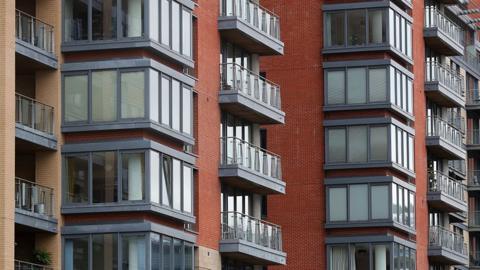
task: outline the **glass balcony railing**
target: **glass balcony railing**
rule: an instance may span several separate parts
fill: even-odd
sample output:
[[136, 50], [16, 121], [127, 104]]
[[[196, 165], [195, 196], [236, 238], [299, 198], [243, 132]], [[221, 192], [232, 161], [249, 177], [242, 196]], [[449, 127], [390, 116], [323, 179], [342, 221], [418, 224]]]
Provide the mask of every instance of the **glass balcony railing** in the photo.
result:
[[466, 165], [465, 160], [449, 160], [448, 163], [449, 170], [465, 176], [467, 172], [466, 169]]
[[221, 223], [222, 231], [222, 240], [243, 240], [268, 248], [279, 251], [282, 251], [282, 234], [280, 226], [236, 212], [222, 212], [222, 225]]
[[430, 226], [429, 231], [429, 246], [437, 246], [445, 248], [450, 250], [458, 254], [464, 255], [468, 255], [467, 250], [467, 245], [464, 239], [463, 235], [454, 232], [442, 227], [436, 226]]
[[258, 30], [259, 30], [274, 38], [280, 40], [280, 21], [279, 16], [268, 10], [257, 3], [250, 0], [221, 0], [220, 16], [233, 16], [237, 17], [241, 19]]
[[447, 121], [435, 116], [427, 117], [427, 136], [438, 136], [459, 147], [463, 148], [463, 135], [464, 131], [456, 127]]
[[425, 78], [426, 82], [438, 82], [446, 86], [449, 91], [461, 97], [465, 97], [465, 92], [463, 84], [463, 76], [459, 74], [454, 70], [443, 65], [437, 62], [425, 62]]
[[19, 10], [16, 10], [16, 38], [23, 41], [28, 43], [49, 53], [54, 54], [54, 27], [34, 17]]
[[425, 9], [425, 28], [431, 28], [435, 27], [443, 32], [449, 37], [456, 42], [463, 45], [462, 40], [463, 32], [461, 27], [448, 18], [443, 14], [435, 7], [431, 7], [427, 6]]
[[266, 79], [239, 65], [231, 63], [232, 64], [221, 64], [221, 87], [222, 91], [235, 91], [243, 94], [256, 101], [266, 105], [271, 106], [277, 109], [281, 110], [281, 104], [280, 87], [276, 84]]
[[221, 138], [221, 165], [238, 165], [248, 169], [279, 180], [282, 178], [281, 171], [281, 160], [279, 156], [245, 141], [234, 137], [229, 137], [225, 138]]
[[53, 217], [54, 194], [52, 188], [46, 187], [24, 179], [19, 178], [15, 178], [15, 208], [46, 216]]
[[16, 122], [25, 126], [41, 131], [53, 135], [54, 108], [50, 106], [37, 101], [31, 98], [22, 95], [17, 93], [16, 96]]
[[54, 268], [49, 266], [37, 264], [32, 263], [19, 260], [14, 260], [15, 270], [53, 270]]
[[448, 196], [458, 200], [466, 203], [467, 193], [466, 188], [464, 184], [440, 172], [436, 171], [428, 171], [429, 185], [429, 191], [434, 192], [441, 192]]

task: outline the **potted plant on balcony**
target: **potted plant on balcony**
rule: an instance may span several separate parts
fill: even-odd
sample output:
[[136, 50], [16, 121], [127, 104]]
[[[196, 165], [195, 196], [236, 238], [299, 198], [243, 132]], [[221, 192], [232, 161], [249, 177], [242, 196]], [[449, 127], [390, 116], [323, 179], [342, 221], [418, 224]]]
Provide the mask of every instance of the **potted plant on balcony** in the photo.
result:
[[43, 250], [36, 250], [35, 249], [34, 254], [35, 263], [42, 265], [51, 265], [52, 261], [52, 258], [51, 253], [48, 252]]

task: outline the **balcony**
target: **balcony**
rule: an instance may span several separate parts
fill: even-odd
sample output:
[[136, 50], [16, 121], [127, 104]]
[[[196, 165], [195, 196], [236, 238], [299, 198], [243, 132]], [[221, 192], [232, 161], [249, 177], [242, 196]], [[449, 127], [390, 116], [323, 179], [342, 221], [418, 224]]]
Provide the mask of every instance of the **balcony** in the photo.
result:
[[37, 264], [32, 263], [19, 260], [15, 260], [14, 263], [15, 270], [54, 270], [54, 268], [49, 266]]
[[429, 229], [429, 242], [428, 251], [429, 261], [436, 263], [446, 264], [451, 265], [464, 265], [468, 264], [468, 258], [467, 245], [464, 239], [463, 235], [456, 233], [444, 228], [437, 226], [431, 226]]
[[29, 227], [35, 230], [40, 230], [55, 233], [57, 232], [57, 221], [54, 216], [54, 193], [52, 188], [40, 185], [21, 178], [15, 178], [15, 223]]
[[462, 40], [463, 33], [461, 27], [457, 25], [434, 7], [427, 7], [425, 9], [425, 19], [424, 36], [426, 45], [435, 50], [439, 53], [448, 56], [463, 55], [464, 51], [464, 46]]
[[39, 148], [43, 150], [56, 150], [57, 144], [57, 140], [53, 133], [54, 119], [54, 108], [48, 105], [44, 104], [26, 96], [16, 93], [16, 110], [15, 114], [16, 118], [16, 138], [23, 142], [31, 144], [36, 148]]
[[282, 181], [281, 170], [281, 160], [279, 156], [245, 141], [232, 137], [221, 138], [221, 158], [219, 172], [219, 176], [222, 180], [230, 185], [239, 187], [246, 190], [250, 190], [262, 194], [285, 194], [285, 182]]
[[55, 31], [54, 27], [34, 17], [19, 10], [16, 10], [16, 43], [17, 63], [31, 65], [35, 68], [51, 68], [56, 69], [58, 64], [57, 59], [54, 53], [54, 49], [55, 45], [54, 41]]
[[236, 212], [222, 212], [222, 225], [222, 235], [220, 243], [220, 251], [223, 255], [240, 261], [244, 260], [256, 265], [286, 265], [286, 253], [282, 251], [282, 234], [280, 226]]
[[241, 47], [252, 53], [256, 53], [260, 55], [283, 55], [284, 48], [284, 44], [280, 39], [280, 20], [278, 16], [251, 0], [220, 0], [221, 7], [218, 22], [218, 28], [223, 38], [233, 43], [237, 44]]
[[466, 158], [466, 151], [464, 147], [463, 140], [464, 135], [462, 130], [457, 127], [451, 123], [435, 116], [431, 116], [427, 118], [427, 127], [426, 144], [430, 152], [437, 156], [441, 158], [455, 160], [461, 160]]
[[227, 111], [242, 118], [251, 122], [262, 124], [284, 124], [285, 114], [281, 109], [281, 104], [280, 87], [274, 83], [269, 81], [262, 77], [237, 64], [221, 64], [221, 83], [219, 95], [219, 102], [223, 110]]
[[427, 195], [427, 199], [430, 206], [445, 212], [462, 212], [467, 210], [467, 193], [466, 188], [464, 184], [440, 172], [436, 171], [428, 171], [429, 189]]
[[436, 62], [427, 62], [425, 65], [425, 92], [428, 98], [436, 103], [445, 107], [465, 107], [465, 94], [463, 82], [463, 77], [454, 70]]

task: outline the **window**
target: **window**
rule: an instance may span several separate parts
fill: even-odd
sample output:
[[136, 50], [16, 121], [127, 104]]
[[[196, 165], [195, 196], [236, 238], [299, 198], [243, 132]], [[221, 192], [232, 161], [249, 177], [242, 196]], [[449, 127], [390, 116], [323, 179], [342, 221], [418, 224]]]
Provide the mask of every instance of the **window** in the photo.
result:
[[366, 73], [366, 68], [347, 68], [347, 103], [349, 104], [366, 103], [367, 99], [366, 94], [366, 82], [367, 78]]
[[389, 11], [389, 20], [390, 44], [396, 48], [399, 51], [405, 55], [410, 58], [412, 57], [412, 30], [411, 23], [407, 19], [403, 17], [404, 16], [391, 8]]
[[121, 118], [143, 118], [145, 113], [145, 98], [144, 94], [145, 86], [145, 75], [144, 71], [139, 72], [127, 72], [121, 73]]
[[68, 238], [65, 242], [64, 250], [65, 270], [89, 270], [89, 263], [88, 265], [89, 257], [88, 253], [89, 247], [89, 236], [83, 236], [69, 239]]
[[92, 154], [92, 177], [93, 185], [92, 183], [93, 195], [93, 203], [102, 203], [117, 202], [117, 160], [115, 152], [96, 152]]
[[67, 172], [66, 175], [66, 201], [69, 203], [89, 203], [88, 189], [89, 191], [88, 171], [88, 155], [78, 155], [76, 156], [67, 156], [65, 160], [65, 164]]
[[168, 46], [170, 45], [170, 5], [171, 1], [169, 0], [161, 0], [161, 43]]
[[349, 217], [350, 221], [355, 221], [368, 220], [368, 185], [362, 185], [353, 185], [349, 186]]
[[172, 204], [172, 187], [173, 183], [172, 166], [172, 160], [171, 158], [167, 156], [163, 156], [162, 161], [162, 203], [165, 205], [171, 206]]
[[122, 188], [123, 200], [133, 201], [138, 200], [144, 200], [145, 167], [145, 153], [124, 153], [121, 155], [122, 159]]
[[368, 87], [369, 98], [368, 98], [370, 102], [381, 102], [387, 100], [387, 68], [370, 68], [368, 77], [369, 79], [369, 89]]
[[144, 31], [143, 27], [143, 20], [144, 16], [143, 11], [144, 11], [143, 4], [143, 0], [122, 0], [122, 21], [123, 37], [139, 37], [143, 36]]
[[161, 237], [159, 234], [153, 233], [150, 235], [151, 247], [151, 269], [154, 270], [160, 270], [162, 266], [161, 264], [162, 262], [161, 255], [162, 257], [162, 251], [161, 247], [162, 247]]
[[182, 114], [183, 115], [182, 122], [182, 129], [183, 133], [190, 134], [192, 134], [192, 113], [193, 109], [192, 96], [192, 90], [186, 87], [183, 87], [183, 89], [182, 94], [183, 92], [182, 101], [182, 109], [183, 107]]
[[395, 242], [393, 246], [394, 252], [394, 265], [393, 269], [396, 270], [415, 270], [416, 252], [415, 250], [406, 246], [396, 243]]
[[347, 221], [347, 187], [331, 187], [328, 189], [329, 207], [329, 221]]
[[325, 26], [326, 38], [326, 47], [343, 46], [345, 43], [345, 29], [344, 12], [330, 12], [326, 14], [326, 22]]
[[188, 57], [191, 57], [192, 33], [191, 34], [192, 23], [192, 19], [191, 14], [188, 10], [184, 9], [182, 11], [182, 54]]
[[399, 185], [394, 183], [392, 186], [392, 208], [393, 220], [401, 224], [414, 228], [415, 226], [415, 193]]
[[329, 250], [329, 269], [332, 270], [344, 270], [348, 269], [349, 263], [349, 249], [348, 245], [343, 245], [339, 246], [331, 246]]
[[173, 176], [173, 208], [179, 210], [181, 210], [181, 197], [182, 199], [181, 190], [181, 177], [182, 179], [181, 172], [181, 163], [178, 159], [173, 159], [173, 164], [172, 168]]
[[161, 82], [161, 120], [162, 124], [164, 124], [170, 126], [170, 79], [166, 77], [162, 77]]
[[145, 235], [132, 235], [126, 234], [122, 236], [122, 255], [123, 253], [122, 269], [127, 269], [146, 270], [146, 242]]
[[351, 246], [352, 248], [352, 262], [356, 270], [357, 269], [370, 269], [370, 247], [368, 243], [364, 244], [365, 243], [358, 243], [360, 244], [355, 244]]
[[69, 122], [84, 121], [88, 121], [88, 112], [87, 108], [88, 104], [88, 77], [85, 75], [72, 75], [70, 76], [65, 76], [64, 81], [65, 105], [65, 121]]
[[[414, 158], [413, 160], [414, 152], [414, 143], [413, 136], [407, 132], [396, 126], [391, 126], [392, 148], [395, 148], [395, 150], [391, 152], [396, 154], [396, 156], [392, 156], [392, 161], [405, 168], [411, 171], [414, 171]], [[397, 144], [393, 144], [394, 141]]]
[[331, 128], [333, 129], [328, 129], [328, 162], [345, 162], [346, 158], [346, 136], [345, 129], [335, 129]]
[[364, 45], [366, 42], [366, 10], [351, 10], [347, 12], [347, 46], [355, 46]]
[[185, 166], [183, 168], [183, 211], [191, 213], [192, 211], [192, 207], [193, 181], [193, 170], [191, 167]]
[[172, 24], [171, 32], [172, 44], [172, 49], [175, 51], [180, 52], [180, 31], [181, 33], [180, 26], [180, 18], [181, 20], [180, 6], [177, 2], [173, 1], [171, 2], [172, 8], [171, 22]]
[[78, 0], [65, 0], [64, 3], [65, 32], [64, 35], [65, 41], [82, 40], [88, 40], [88, 1]]
[[98, 270], [114, 270], [118, 269], [118, 246], [116, 234], [96, 234], [92, 236], [92, 246], [93, 250], [92, 255], [93, 259], [93, 269]]
[[370, 130], [370, 147], [371, 159], [373, 160], [377, 160], [381, 161], [383, 160], [387, 160], [388, 156], [388, 128], [384, 126], [380, 127], [371, 127]]
[[371, 187], [371, 203], [372, 207], [371, 212], [371, 218], [374, 219], [388, 219], [389, 217], [389, 198], [388, 200], [389, 194], [389, 187], [385, 185], [376, 185]]
[[116, 38], [117, 18], [117, 4], [115, 0], [96, 0], [92, 6], [92, 40], [108, 40]]
[[386, 22], [384, 22], [385, 14], [384, 15], [384, 10], [369, 10], [368, 14], [369, 18], [369, 24], [368, 22], [369, 27], [368, 31], [369, 35], [369, 43], [372, 44], [382, 44], [386, 42]]
[[[396, 243], [370, 243], [366, 242], [364, 243], [334, 244], [327, 246], [329, 270], [350, 270], [369, 269], [380, 270], [391, 269], [391, 254], [392, 246], [405, 248], [403, 250], [408, 250], [410, 258], [410, 251], [414, 256], [415, 250]], [[414, 270], [416, 268], [411, 268], [407, 267], [402, 269]], [[400, 270], [396, 265], [393, 269]], [[398, 259], [398, 257], [394, 255], [394, 259]]]
[[367, 162], [367, 145], [366, 143], [368, 139], [368, 131], [367, 126], [352, 126], [348, 128], [348, 162], [350, 163], [363, 162]]
[[117, 112], [116, 107], [117, 99], [116, 95], [117, 91], [116, 80], [116, 71], [100, 71], [98, 72], [92, 72], [92, 120], [96, 122], [99, 121], [113, 121], [117, 118], [116, 114]]
[[173, 262], [171, 258], [173, 253], [172, 250], [173, 248], [172, 243], [172, 239], [168, 237], [162, 237], [163, 244], [163, 248], [162, 252], [163, 254], [163, 269], [166, 270], [173, 270], [173, 267], [171, 266]]
[[172, 80], [172, 115], [171, 113], [172, 119], [172, 128], [176, 130], [180, 130], [180, 117], [181, 113], [180, 94], [181, 96], [180, 89], [180, 83], [176, 80]]
[[346, 83], [345, 76], [345, 71], [343, 70], [333, 70], [327, 72], [327, 103], [332, 105], [335, 104], [345, 104], [345, 81]]
[[183, 265], [183, 246], [181, 241], [176, 239], [175, 238], [173, 242], [174, 248], [174, 270], [183, 270], [182, 263]]

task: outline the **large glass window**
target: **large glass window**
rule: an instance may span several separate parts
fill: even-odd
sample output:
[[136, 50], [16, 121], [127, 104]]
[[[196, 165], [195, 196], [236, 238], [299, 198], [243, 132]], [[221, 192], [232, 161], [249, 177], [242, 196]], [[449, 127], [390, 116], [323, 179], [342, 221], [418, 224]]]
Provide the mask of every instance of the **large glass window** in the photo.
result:
[[93, 183], [92, 187], [93, 191], [93, 203], [100, 203], [117, 202], [117, 160], [115, 152], [96, 152], [92, 154], [92, 179]]
[[66, 188], [65, 193], [66, 197], [66, 202], [71, 203], [89, 203], [88, 195], [89, 191], [88, 171], [89, 173], [88, 164], [88, 155], [78, 155], [76, 156], [68, 156], [65, 158], [66, 174]]
[[343, 10], [342, 12], [332, 12], [326, 13], [325, 27], [326, 37], [326, 46], [328, 47], [339, 46], [343, 46], [345, 43], [345, 18]]
[[388, 128], [384, 126], [380, 127], [371, 127], [370, 130], [370, 146], [371, 160], [377, 160], [381, 161], [383, 160], [387, 160], [388, 156]]
[[122, 188], [123, 200], [135, 201], [136, 200], [144, 200], [145, 166], [145, 153], [122, 153]]
[[144, 70], [139, 72], [125, 72], [121, 73], [121, 118], [143, 118], [145, 114], [145, 74]]
[[192, 56], [191, 55], [192, 40], [192, 32], [191, 34], [192, 26], [192, 19], [191, 14], [188, 10], [184, 9], [182, 11], [182, 54], [188, 57]]
[[367, 162], [367, 155], [368, 157], [367, 148], [367, 144], [365, 143], [368, 139], [368, 130], [367, 126], [352, 126], [348, 128], [348, 151], [347, 149], [348, 155], [348, 162], [350, 163], [363, 162]]
[[367, 101], [366, 90], [366, 86], [367, 76], [365, 68], [348, 68], [347, 71], [347, 103], [349, 104], [366, 103]]
[[327, 146], [328, 152], [328, 161], [331, 162], [345, 162], [346, 158], [346, 134], [345, 129], [335, 129], [331, 128], [333, 129], [328, 129], [328, 148]]
[[93, 251], [92, 253], [93, 269], [98, 270], [114, 270], [118, 269], [118, 247], [117, 238], [116, 234], [96, 234], [92, 236], [92, 245]]
[[82, 121], [88, 121], [88, 75], [70, 75], [64, 77], [64, 95], [65, 100], [64, 104], [65, 108], [65, 121], [71, 122]]
[[88, 40], [88, 1], [80, 0], [65, 0], [64, 3], [65, 30], [64, 35], [65, 41], [82, 40]]
[[92, 40], [108, 40], [116, 38], [117, 26], [117, 4], [116, 0], [96, 0], [92, 6]]
[[89, 236], [80, 236], [82, 237], [77, 237], [65, 240], [64, 253], [64, 260], [65, 270], [89, 270]]
[[329, 220], [334, 222], [335, 221], [347, 221], [347, 187], [331, 187], [328, 189], [329, 193], [328, 195], [329, 201]]
[[[408, 251], [408, 254], [415, 256], [415, 250], [396, 243], [370, 243], [366, 242], [364, 243], [355, 243], [336, 245], [330, 245], [327, 247], [328, 257], [328, 262], [329, 270], [357, 270], [362, 269], [387, 270], [392, 269], [391, 258], [392, 245], [396, 248], [400, 247]], [[395, 266], [394, 270], [413, 270], [416, 268], [405, 267], [407, 268], [400, 268]], [[394, 255], [394, 260], [399, 260], [398, 254]]]
[[389, 206], [389, 187], [385, 185], [377, 185], [371, 187], [371, 206], [372, 204], [371, 213], [371, 218], [374, 219], [388, 219], [389, 215], [389, 209], [388, 204]]
[[415, 193], [397, 184], [392, 184], [392, 206], [393, 220], [400, 223], [410, 227], [415, 227], [415, 217], [414, 219], [415, 211]]
[[173, 1], [171, 3], [172, 7], [171, 24], [172, 26], [171, 31], [172, 45], [172, 49], [175, 51], [180, 52], [180, 32], [181, 34], [180, 26], [181, 14], [180, 10], [180, 6], [177, 2]]
[[329, 249], [329, 270], [344, 270], [348, 269], [349, 265], [349, 249], [348, 245], [340, 245], [338, 246], [331, 246]]
[[333, 105], [336, 104], [345, 104], [345, 97], [346, 93], [345, 92], [346, 88], [345, 83], [346, 82], [345, 77], [345, 70], [332, 70], [327, 72], [327, 104]]
[[170, 79], [166, 77], [162, 77], [161, 82], [161, 120], [162, 124], [164, 124], [170, 126], [170, 90], [171, 92], [170, 85]]
[[383, 20], [385, 19], [384, 10], [369, 10], [368, 13], [369, 20], [368, 23], [369, 43], [372, 44], [381, 44], [386, 42], [386, 22]]
[[366, 10], [351, 10], [347, 12], [347, 46], [358, 46], [366, 44]]
[[116, 97], [117, 89], [117, 80], [116, 71], [101, 71], [97, 72], [92, 72], [92, 120], [96, 122], [97, 121], [113, 121], [117, 118], [116, 114], [117, 114], [116, 106], [117, 102], [117, 95]]
[[122, 269], [127, 269], [146, 270], [146, 242], [145, 235], [142, 234], [138, 235], [132, 235], [126, 234], [122, 236]]
[[170, 5], [171, 1], [169, 0], [161, 0], [161, 43], [166, 45], [169, 46], [170, 44]]
[[368, 185], [363, 184], [359, 185], [351, 185], [349, 188], [349, 217], [350, 221], [359, 221], [368, 220]]
[[122, 21], [123, 37], [139, 37], [143, 36], [144, 30], [143, 21], [144, 15], [143, 0], [122, 0]]

